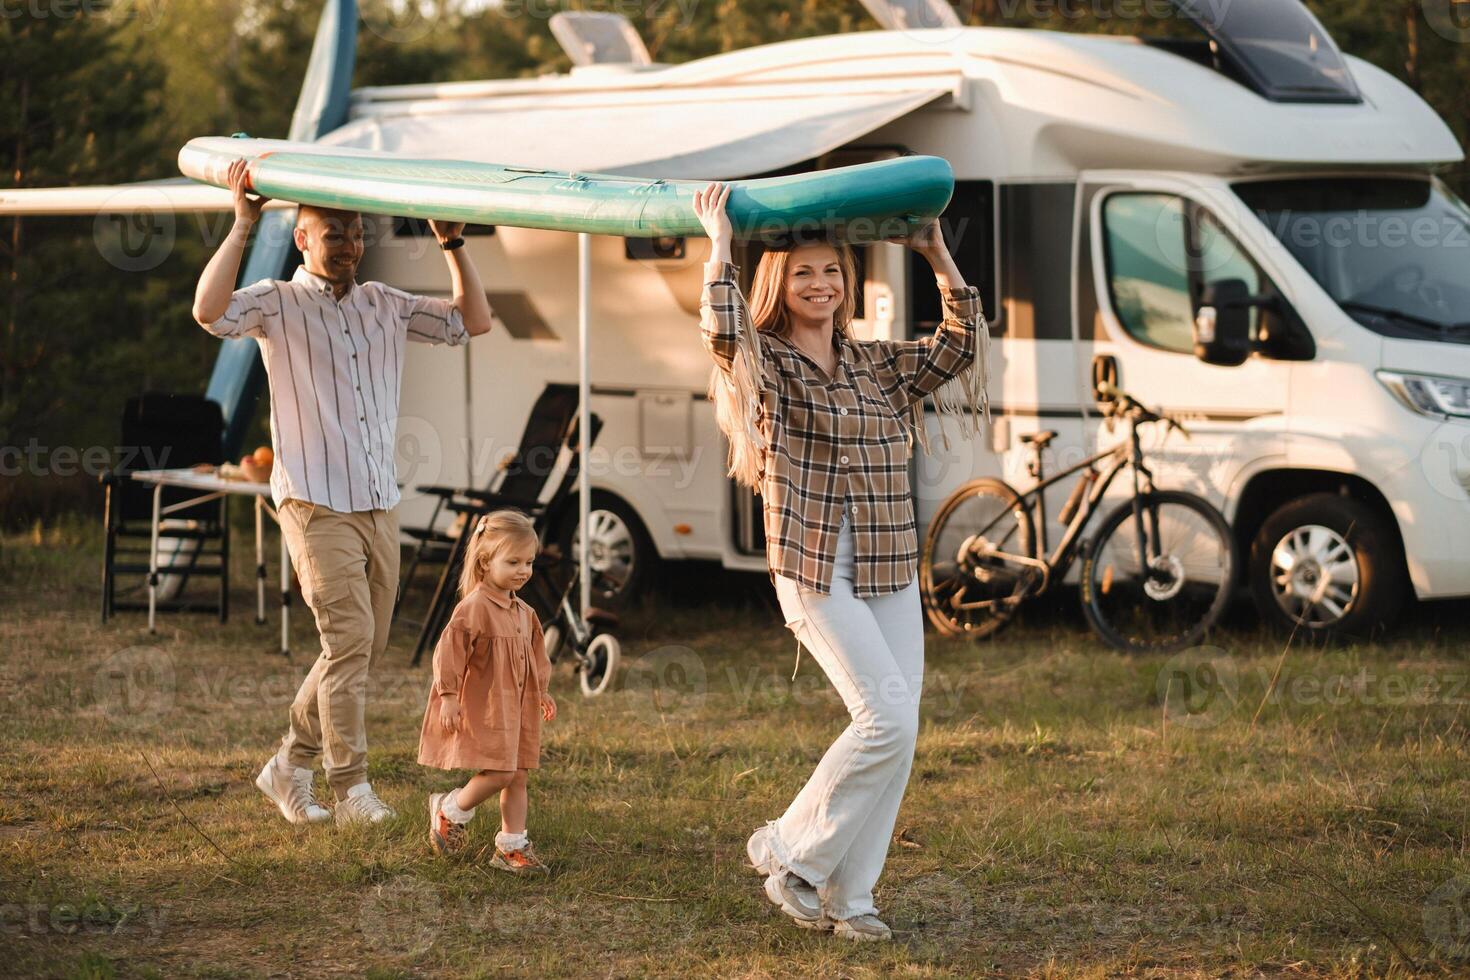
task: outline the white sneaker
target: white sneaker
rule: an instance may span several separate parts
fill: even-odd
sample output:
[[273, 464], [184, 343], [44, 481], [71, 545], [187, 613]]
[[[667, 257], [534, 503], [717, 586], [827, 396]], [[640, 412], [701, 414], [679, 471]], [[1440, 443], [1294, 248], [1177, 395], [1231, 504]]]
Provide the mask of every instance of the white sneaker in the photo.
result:
[[775, 858], [768, 844], [769, 836], [774, 833], [775, 821], [770, 821], [755, 831], [748, 840], [746, 849], [749, 862], [748, 866], [765, 877], [771, 874], [776, 870]]
[[874, 914], [864, 914], [845, 919], [832, 919], [834, 936], [855, 941], [886, 941], [892, 939], [892, 933], [889, 927]]
[[795, 874], [783, 870], [766, 877], [764, 891], [769, 900], [798, 925], [805, 928], [820, 928], [823, 917], [820, 900], [814, 887]]
[[380, 823], [396, 816], [395, 812], [375, 794], [369, 783], [365, 782], [351, 787], [348, 791], [346, 798], [338, 802], [335, 808], [335, 820], [338, 825], [357, 823]]
[[313, 786], [314, 774], [312, 770], [289, 765], [276, 756], [267, 762], [255, 782], [256, 786], [275, 803], [284, 818], [293, 824], [319, 823], [328, 820], [332, 814], [315, 799]]

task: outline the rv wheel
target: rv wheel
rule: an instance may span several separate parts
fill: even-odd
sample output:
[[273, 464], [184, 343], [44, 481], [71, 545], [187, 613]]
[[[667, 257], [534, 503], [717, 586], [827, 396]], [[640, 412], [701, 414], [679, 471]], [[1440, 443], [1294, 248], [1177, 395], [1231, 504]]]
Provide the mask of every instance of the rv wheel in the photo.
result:
[[1251, 546], [1249, 573], [1254, 601], [1264, 620], [1286, 628], [1317, 634], [1368, 634], [1390, 625], [1400, 612], [1405, 596], [1406, 575], [1397, 539], [1388, 523], [1374, 508], [1350, 497], [1318, 492], [1281, 505], [1264, 523]]
[[[594, 604], [606, 608], [621, 608], [639, 594], [656, 557], [652, 543], [636, 513], [619, 498], [594, 493], [589, 514], [589, 537], [591, 544], [589, 559]], [[574, 505], [562, 520], [558, 537], [564, 553], [574, 562], [580, 561], [581, 540], [577, 525], [578, 514]]]

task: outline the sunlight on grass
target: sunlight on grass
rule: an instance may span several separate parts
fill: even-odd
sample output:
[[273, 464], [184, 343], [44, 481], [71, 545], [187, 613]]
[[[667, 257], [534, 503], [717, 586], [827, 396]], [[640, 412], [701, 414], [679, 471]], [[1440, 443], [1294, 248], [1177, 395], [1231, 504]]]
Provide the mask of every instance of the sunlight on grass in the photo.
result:
[[620, 632], [629, 663], [616, 691], [586, 701], [563, 666], [552, 683], [563, 713], [544, 733], [543, 769], [532, 776], [530, 832], [555, 872], [548, 881], [511, 880], [484, 862], [497, 825], [491, 804], [473, 824], [469, 858], [441, 861], [427, 850], [425, 798], [454, 780], [414, 762], [429, 676], [407, 665], [414, 633], [404, 624], [373, 673], [369, 714], [371, 780], [401, 816], [383, 828], [288, 827], [251, 784], [274, 747], [315, 637], [308, 616], [296, 619], [291, 663], [275, 654], [276, 624], [254, 625], [248, 556], [241, 556], [230, 623], [205, 615], [167, 615], [152, 636], [140, 614], [123, 614], [103, 628], [97, 618], [98, 541], [90, 526], [40, 527], [0, 542], [0, 836], [8, 955], [0, 973], [86, 977], [266, 975], [284, 969], [381, 977], [491, 974], [1216, 976], [1226, 972], [1302, 976], [1401, 976], [1470, 970], [1467, 861], [1466, 628], [1414, 622], [1386, 642], [1282, 652], [1281, 638], [1244, 631], [1214, 636], [1211, 647], [1175, 657], [1125, 657], [1099, 647], [1076, 619], [1029, 623], [982, 647], [928, 636], [924, 713], [913, 773], [877, 898], [899, 941], [851, 947], [785, 925], [744, 865], [744, 838], [789, 801], [847, 719], [842, 705], [808, 657], [791, 680], [792, 639], [749, 575], [699, 601], [655, 600], [627, 614]]

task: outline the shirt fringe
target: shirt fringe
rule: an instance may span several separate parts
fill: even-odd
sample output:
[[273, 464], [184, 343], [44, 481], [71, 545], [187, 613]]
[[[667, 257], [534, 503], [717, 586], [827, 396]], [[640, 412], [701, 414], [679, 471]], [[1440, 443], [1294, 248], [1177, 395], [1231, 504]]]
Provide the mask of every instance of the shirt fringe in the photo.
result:
[[728, 370], [712, 369], [707, 392], [715, 408], [717, 424], [729, 443], [728, 476], [754, 491], [759, 490], [763, 477], [764, 460], [768, 445], [766, 435], [760, 428], [762, 379], [765, 375], [766, 366], [761, 347], [750, 322], [742, 298], [737, 313], [739, 323], [736, 352]]
[[[932, 396], [937, 413], [942, 447], [947, 452], [950, 446], [946, 420], [957, 420], [961, 436], [967, 439], [976, 437], [989, 428], [991, 421], [988, 393], [990, 352], [990, 334], [987, 320], [982, 313], [977, 316], [975, 328], [976, 353], [974, 359], [961, 371], [934, 390]], [[933, 451], [927, 436], [923, 409], [924, 398], [915, 400], [910, 407], [908, 423], [911, 430], [910, 448], [916, 438], [921, 449], [927, 454]]]

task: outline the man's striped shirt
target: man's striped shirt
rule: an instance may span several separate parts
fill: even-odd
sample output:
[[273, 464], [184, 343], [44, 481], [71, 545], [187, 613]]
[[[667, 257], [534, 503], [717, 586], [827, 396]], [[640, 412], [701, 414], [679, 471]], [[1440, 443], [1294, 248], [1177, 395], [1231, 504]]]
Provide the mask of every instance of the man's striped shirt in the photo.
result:
[[271, 432], [276, 460], [270, 483], [275, 504], [293, 497], [346, 512], [393, 508], [399, 501], [394, 450], [405, 342], [462, 345], [470, 339], [460, 313], [449, 300], [414, 295], [375, 281], [353, 285], [340, 301], [334, 297], [330, 282], [299, 267], [290, 281], [264, 280], [235, 291], [224, 315], [204, 329], [221, 338], [253, 337], [258, 342], [270, 382]]

